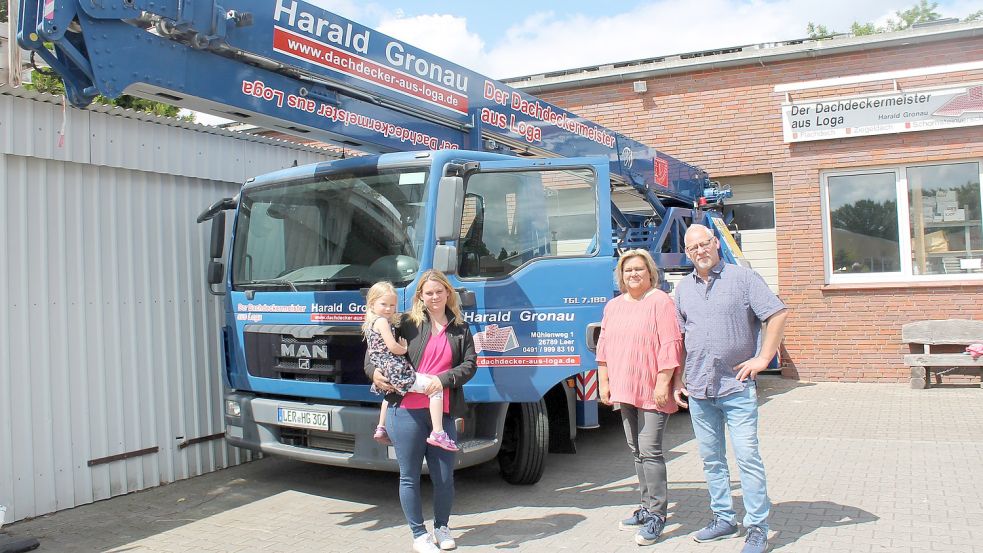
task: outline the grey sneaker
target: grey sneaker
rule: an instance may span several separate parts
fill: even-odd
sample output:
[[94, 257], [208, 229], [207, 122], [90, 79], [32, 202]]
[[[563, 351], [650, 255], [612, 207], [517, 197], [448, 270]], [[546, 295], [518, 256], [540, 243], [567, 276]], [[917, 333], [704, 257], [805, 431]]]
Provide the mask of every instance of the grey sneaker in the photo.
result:
[[440, 550], [452, 550], [457, 547], [456, 542], [452, 536], [451, 532], [447, 526], [441, 526], [434, 529], [434, 539]]
[[629, 517], [619, 522], [619, 529], [626, 531], [636, 531], [645, 525], [645, 524], [652, 516], [648, 510], [644, 507], [640, 507]]
[[693, 537], [695, 541], [701, 543], [736, 537], [740, 535], [740, 530], [738, 526], [722, 519], [720, 517], [714, 516], [713, 520], [705, 527], [695, 533]]
[[665, 526], [665, 521], [660, 516], [652, 515], [644, 526], [638, 530], [635, 536], [635, 541], [638, 545], [645, 546], [651, 545], [657, 542], [663, 531]]
[[763, 529], [757, 526], [750, 526], [747, 530], [745, 540], [745, 544], [742, 550], [742, 553], [765, 553], [768, 549], [767, 534]]

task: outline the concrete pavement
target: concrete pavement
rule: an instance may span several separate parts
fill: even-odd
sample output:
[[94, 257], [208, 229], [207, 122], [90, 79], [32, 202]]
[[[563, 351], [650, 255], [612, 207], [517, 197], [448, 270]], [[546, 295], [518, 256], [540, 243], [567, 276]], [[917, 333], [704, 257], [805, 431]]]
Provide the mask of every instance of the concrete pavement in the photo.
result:
[[[771, 543], [774, 551], [802, 553], [857, 552], [983, 552], [983, 390], [965, 385], [913, 391], [904, 385], [803, 383], [763, 376], [761, 383], [761, 444], [773, 503]], [[265, 459], [251, 464], [3, 527], [3, 533], [39, 538], [43, 552], [303, 552], [410, 551], [410, 536], [397, 500], [396, 475], [312, 465], [279, 459]], [[633, 466], [616, 415], [602, 416], [602, 429], [582, 432], [577, 455], [550, 455], [544, 480], [532, 487], [505, 485], [493, 464], [459, 471], [452, 527], [461, 551], [663, 551], [712, 553], [741, 551], [741, 538], [699, 545], [688, 536], [708, 520], [708, 497], [687, 414], [672, 416], [666, 437], [670, 492], [670, 518], [662, 541], [646, 549], [635, 545], [629, 532], [617, 531], [617, 521], [631, 512], [638, 500]], [[740, 511], [740, 485], [732, 462], [732, 479]]]

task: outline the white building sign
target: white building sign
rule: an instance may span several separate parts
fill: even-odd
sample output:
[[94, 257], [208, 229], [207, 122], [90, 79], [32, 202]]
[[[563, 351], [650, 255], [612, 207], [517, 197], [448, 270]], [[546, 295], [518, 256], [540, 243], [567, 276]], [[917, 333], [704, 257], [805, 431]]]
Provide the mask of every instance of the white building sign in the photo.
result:
[[784, 142], [798, 142], [917, 131], [983, 125], [983, 84], [937, 89], [926, 89], [842, 98], [785, 103], [782, 108]]

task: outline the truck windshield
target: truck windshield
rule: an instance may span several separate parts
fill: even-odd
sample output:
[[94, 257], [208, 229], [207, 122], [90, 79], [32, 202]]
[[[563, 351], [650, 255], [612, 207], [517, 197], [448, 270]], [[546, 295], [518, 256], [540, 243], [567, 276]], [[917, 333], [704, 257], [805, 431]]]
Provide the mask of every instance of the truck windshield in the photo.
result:
[[418, 168], [377, 172], [373, 168], [370, 174], [333, 173], [244, 190], [237, 220], [232, 262], [234, 289], [313, 290], [357, 290], [380, 280], [388, 280], [399, 286], [411, 282], [416, 275], [423, 236], [423, 206], [426, 192], [427, 172]]

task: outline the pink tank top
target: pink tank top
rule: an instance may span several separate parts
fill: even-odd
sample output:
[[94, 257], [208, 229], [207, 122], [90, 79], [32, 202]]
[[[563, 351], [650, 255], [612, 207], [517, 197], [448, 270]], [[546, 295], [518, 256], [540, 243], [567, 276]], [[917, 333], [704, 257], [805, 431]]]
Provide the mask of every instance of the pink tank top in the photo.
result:
[[[451, 370], [452, 356], [449, 342], [446, 335], [446, 327], [438, 333], [431, 334], [416, 370], [420, 374], [435, 375]], [[412, 392], [406, 394], [400, 404], [400, 408], [412, 409], [429, 408], [429, 399], [426, 395]], [[444, 413], [449, 413], [449, 394], [445, 391], [443, 399], [444, 405], [443, 409]]]

